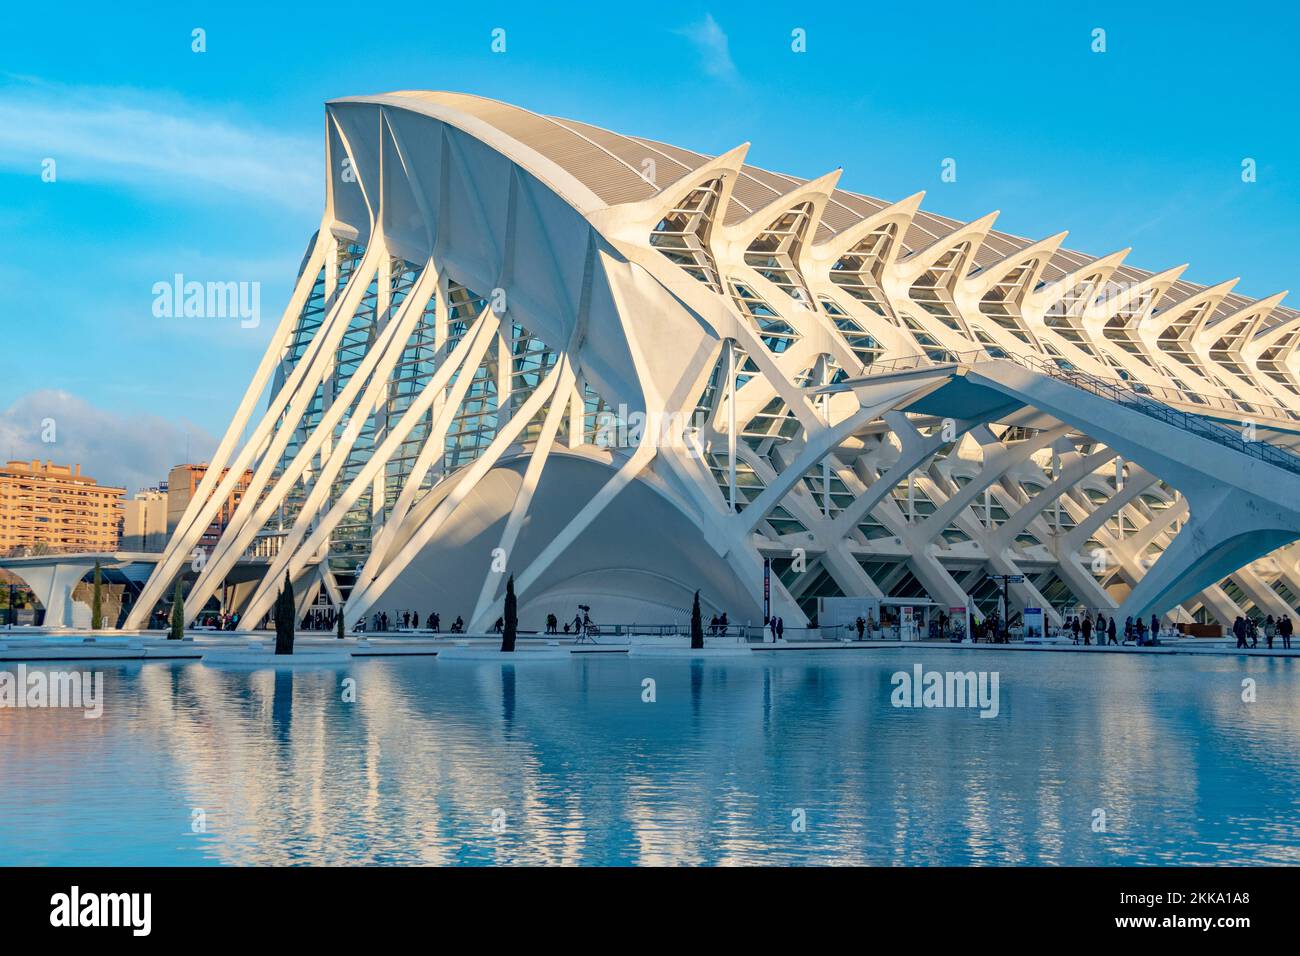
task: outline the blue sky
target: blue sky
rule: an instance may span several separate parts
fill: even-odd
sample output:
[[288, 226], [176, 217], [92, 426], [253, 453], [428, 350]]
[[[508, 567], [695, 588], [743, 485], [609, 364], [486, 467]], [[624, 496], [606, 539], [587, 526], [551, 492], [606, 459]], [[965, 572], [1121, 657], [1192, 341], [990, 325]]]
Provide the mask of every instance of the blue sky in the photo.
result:
[[[1155, 270], [1190, 262], [1186, 278], [1207, 284], [1240, 275], [1237, 291], [1257, 297], [1300, 286], [1300, 130], [1295, 63], [1300, 23], [1294, 4], [1104, 3], [818, 4], [567, 4], [561, 16], [533, 4], [347, 6], [325, 2], [300, 8], [230, 2], [147, 12], [97, 4], [11, 5], [0, 41], [0, 223], [9, 238], [0, 265], [8, 360], [0, 380], [0, 455], [82, 461], [90, 473], [133, 486], [157, 481], [170, 463], [201, 456], [225, 427], [287, 297], [303, 249], [320, 216], [322, 102], [334, 97], [406, 88], [459, 89], [714, 153], [751, 141], [750, 162], [807, 177], [843, 166], [843, 187], [890, 199], [927, 189], [926, 209], [967, 220], [1000, 209], [998, 228], [1037, 239], [1068, 228], [1070, 247], [1100, 255], [1131, 244], [1130, 263]], [[262, 325], [248, 330], [234, 320], [156, 318], [151, 287], [179, 272], [188, 279], [261, 282]], [[45, 417], [59, 423], [57, 443], [39, 442]], [[490, 51], [491, 30], [506, 30], [506, 53]], [[191, 29], [206, 30], [207, 52], [191, 51]], [[957, 182], [940, 181], [941, 162], [957, 160]], [[807, 53], [791, 52], [793, 29], [806, 30]], [[1257, 182], [1242, 183], [1241, 163], [1256, 160]], [[1106, 30], [1106, 53], [1091, 52], [1095, 28]], [[57, 181], [41, 181], [45, 158], [56, 160]]]

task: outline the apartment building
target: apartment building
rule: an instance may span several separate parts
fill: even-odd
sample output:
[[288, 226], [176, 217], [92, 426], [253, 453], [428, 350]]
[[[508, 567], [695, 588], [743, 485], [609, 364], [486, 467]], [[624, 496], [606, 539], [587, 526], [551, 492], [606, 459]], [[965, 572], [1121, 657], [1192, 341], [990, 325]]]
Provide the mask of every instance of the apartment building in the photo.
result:
[[108, 552], [118, 547], [123, 517], [124, 488], [101, 485], [93, 478], [82, 473], [80, 464], [66, 466], [47, 461], [10, 461], [0, 469], [0, 555], [28, 550], [59, 552]]

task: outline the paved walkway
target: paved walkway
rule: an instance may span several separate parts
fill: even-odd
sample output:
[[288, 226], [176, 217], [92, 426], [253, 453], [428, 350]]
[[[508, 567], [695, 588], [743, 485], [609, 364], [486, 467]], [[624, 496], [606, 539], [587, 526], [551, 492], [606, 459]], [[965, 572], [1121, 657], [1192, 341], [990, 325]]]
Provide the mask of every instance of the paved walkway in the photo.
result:
[[[243, 649], [259, 643], [264, 651], [274, 647], [274, 632], [239, 632], [191, 631], [183, 641], [170, 641], [160, 631], [132, 632], [113, 631], [94, 634], [27, 628], [0, 631], [0, 662], [127, 660], [199, 660], [209, 651]], [[1238, 649], [1231, 639], [1186, 639], [1164, 643], [1157, 647], [1077, 645], [1065, 640], [1039, 643], [976, 644], [941, 641], [789, 641], [748, 644], [753, 652], [878, 650], [894, 648], [988, 652], [1036, 652], [1098, 654], [1186, 654], [1259, 657], [1300, 657], [1300, 646], [1287, 650], [1278, 646]], [[454, 635], [413, 632], [388, 632], [337, 639], [323, 632], [298, 632], [294, 646], [306, 652], [348, 653], [357, 658], [436, 655], [440, 649], [458, 645], [491, 646], [501, 639], [497, 634]], [[574, 654], [626, 654], [631, 645], [627, 636], [599, 638], [597, 643], [576, 644], [570, 635], [519, 635], [520, 647], [556, 645], [568, 648]], [[630, 642], [639, 645], [663, 645], [666, 640], [635, 636]], [[737, 643], [706, 638], [706, 647]]]

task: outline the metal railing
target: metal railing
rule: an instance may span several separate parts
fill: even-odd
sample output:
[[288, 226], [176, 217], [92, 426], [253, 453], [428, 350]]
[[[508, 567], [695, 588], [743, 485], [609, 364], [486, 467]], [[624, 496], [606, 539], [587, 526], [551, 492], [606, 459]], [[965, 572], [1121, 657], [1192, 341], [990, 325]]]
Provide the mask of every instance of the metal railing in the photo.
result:
[[1300, 475], [1300, 455], [1270, 443], [1259, 440], [1248, 440], [1233, 430], [1197, 414], [1176, 409], [1135, 388], [1132, 383], [1098, 377], [1074, 368], [1064, 369], [1054, 362], [1034, 356], [1008, 356], [1008, 359], [1034, 371], [1111, 401], [1261, 461]]
[[[1022, 367], [1106, 399], [1261, 461], [1300, 476], [1300, 456], [1282, 447], [1260, 440], [1248, 440], [1233, 430], [1198, 414], [1177, 409], [1154, 396], [1176, 396], [1171, 400], [1186, 401], [1185, 393], [1143, 383], [1097, 376], [1070, 365], [1037, 356], [1017, 355], [998, 349], [996, 355], [984, 350], [950, 353], [950, 361], [936, 362], [924, 356], [909, 356], [872, 364], [864, 370], [869, 375], [926, 368], [967, 367], [999, 361], [1009, 361]], [[1223, 403], [1217, 406], [1241, 413], [1246, 410], [1240, 402], [1233, 407]], [[1279, 417], [1296, 418], [1294, 414], [1278, 407]], [[1256, 408], [1247, 406], [1253, 414]], [[1215, 399], [1219, 404], [1227, 400]], [[1208, 401], [1211, 396], [1200, 396]]]
[[1064, 359], [1049, 361], [1039, 356], [1018, 355], [993, 346], [989, 348], [957, 352], [945, 351], [946, 359], [935, 359], [925, 355], [914, 355], [874, 362], [864, 367], [863, 376], [886, 374], [921, 369], [941, 369], [951, 366], [968, 366], [980, 363], [1007, 360], [1026, 366], [1034, 362], [1049, 364], [1063, 371], [1074, 372], [1104, 381], [1111, 381], [1140, 393], [1149, 395], [1171, 402], [1201, 406], [1251, 418], [1269, 418], [1291, 425], [1300, 421], [1300, 412], [1278, 405], [1247, 401], [1124, 379], [1108, 379], [1084, 372]]

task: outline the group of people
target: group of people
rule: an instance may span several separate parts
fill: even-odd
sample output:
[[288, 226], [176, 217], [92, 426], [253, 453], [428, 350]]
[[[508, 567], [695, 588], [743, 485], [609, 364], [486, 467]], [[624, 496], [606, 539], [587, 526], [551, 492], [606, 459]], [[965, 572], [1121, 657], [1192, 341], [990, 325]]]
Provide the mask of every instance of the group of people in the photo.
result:
[[[391, 630], [420, 629], [420, 615], [418, 611], [396, 611], [391, 618], [386, 611], [376, 611], [370, 616], [368, 629], [365, 617], [358, 620], [356, 630], [372, 630], [376, 632], [385, 632]], [[441, 616], [435, 611], [431, 611], [426, 618], [424, 629], [437, 633], [441, 633]], [[461, 617], [457, 616], [450, 629], [449, 633], [463, 633], [465, 625]]]
[[1088, 615], [1070, 617], [1064, 624], [1064, 629], [1070, 633], [1074, 644], [1092, 645], [1094, 636], [1098, 645], [1119, 645], [1121, 633], [1124, 644], [1132, 643], [1138, 646], [1154, 646], [1158, 644], [1161, 625], [1159, 618], [1152, 613], [1149, 625], [1140, 617], [1135, 621], [1131, 615], [1127, 617], [1121, 629], [1117, 627], [1115, 616], [1108, 619], [1099, 611], [1094, 619]]
[[308, 610], [302, 622], [303, 630], [319, 630], [330, 631], [334, 630], [337, 619], [337, 611], [332, 607], [313, 607]]
[[1269, 613], [1261, 623], [1254, 618], [1236, 617], [1232, 629], [1237, 648], [1258, 647], [1259, 632], [1262, 628], [1269, 649], [1273, 649], [1275, 638], [1281, 638], [1283, 649], [1290, 649], [1293, 624], [1288, 614], [1276, 619]]
[[[232, 613], [223, 612], [211, 613], [206, 613], [195, 623], [199, 626], [209, 626], [224, 631], [233, 631], [237, 629], [241, 615], [237, 611]], [[158, 607], [151, 615], [150, 625], [152, 629], [164, 630], [170, 628], [171, 612], [170, 608]]]
[[[566, 635], [573, 634], [582, 635], [590, 632], [594, 632], [595, 626], [589, 614], [589, 606], [580, 606], [572, 622], [567, 621], [562, 625], [563, 629], [562, 633]], [[559, 634], [561, 625], [557, 616], [553, 613], [547, 613], [545, 621], [545, 634]]]
[[767, 626], [772, 635], [773, 643], [783, 639], [784, 629], [784, 621], [782, 617], [774, 615], [768, 618]]
[[725, 636], [729, 625], [727, 613], [725, 611], [720, 615], [716, 614], [712, 616], [708, 629], [709, 636]]
[[[978, 643], [982, 641], [989, 643], [1010, 643], [1010, 628], [1006, 626], [998, 612], [994, 611], [983, 619], [972, 622], [970, 636], [972, 643]], [[961, 627], [957, 626], [952, 630], [956, 640], [962, 640]]]

